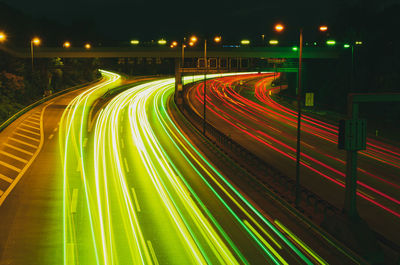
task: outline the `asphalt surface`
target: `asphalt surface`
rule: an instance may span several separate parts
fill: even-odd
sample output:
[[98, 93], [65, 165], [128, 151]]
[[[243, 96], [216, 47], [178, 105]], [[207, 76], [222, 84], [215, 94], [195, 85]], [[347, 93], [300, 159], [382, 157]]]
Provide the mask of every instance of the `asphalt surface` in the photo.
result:
[[[278, 93], [280, 89], [269, 86], [273, 78], [271, 74], [260, 82], [260, 76], [229, 77], [207, 82], [207, 121], [269, 164], [291, 178], [295, 178], [296, 132], [297, 117], [296, 112], [275, 102], [268, 93]], [[394, 242], [400, 243], [400, 233], [392, 233], [400, 229], [399, 187], [400, 161], [399, 149], [376, 140], [368, 139], [368, 149], [359, 153], [358, 184], [358, 204], [360, 216], [365, 219], [372, 228]], [[306, 115], [303, 118], [302, 137], [301, 184], [339, 208], [343, 207], [344, 198], [345, 152], [337, 149], [337, 126], [322, 121]], [[203, 117], [203, 84], [201, 83], [189, 89], [187, 99], [199, 116]]]
[[313, 236], [304, 237], [307, 231], [297, 234], [290, 230], [294, 221], [287, 217], [277, 220], [276, 210], [261, 209], [248, 194], [235, 185], [194, 145], [188, 136], [177, 126], [171, 113], [171, 99], [174, 89], [173, 78], [133, 85], [98, 107], [99, 101], [108, 90], [121, 84], [120, 77], [115, 73], [103, 72], [104, 78], [101, 82], [56, 98], [32, 110], [21, 117], [0, 134], [2, 145], [1, 169], [2, 177], [0, 216], [0, 264], [316, 264], [324, 264], [333, 259], [329, 245], [321, 256], [311, 246], [318, 245], [319, 239], [312, 241]]

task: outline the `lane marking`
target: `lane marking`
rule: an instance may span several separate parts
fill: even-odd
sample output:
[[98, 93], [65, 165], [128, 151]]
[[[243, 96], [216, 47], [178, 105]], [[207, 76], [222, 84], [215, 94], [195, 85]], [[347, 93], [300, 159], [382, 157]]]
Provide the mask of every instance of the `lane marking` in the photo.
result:
[[0, 160], [0, 165], [2, 165], [19, 173], [20, 171], [21, 173], [21, 169], [7, 163]]
[[19, 130], [32, 134], [39, 136], [40, 136], [40, 134], [36, 132], [22, 128], [18, 127], [17, 130]]
[[300, 141], [301, 143], [302, 144], [309, 147], [313, 149], [315, 149], [315, 147], [311, 145], [304, 142], [305, 141]]
[[142, 211], [141, 210], [136, 194], [135, 189], [132, 187], [131, 189], [133, 196], [136, 207], [138, 212]]
[[1, 179], [9, 183], [12, 183], [13, 181], [14, 180], [0, 173], [0, 179]]
[[28, 121], [31, 120], [38, 122], [40, 122], [40, 118], [32, 117], [27, 118]]
[[36, 149], [38, 146], [30, 144], [18, 139], [12, 137], [8, 137], [9, 139], [22, 144]]
[[9, 153], [3, 150], [1, 150], [0, 153], [12, 158], [21, 162], [25, 163], [29, 162], [28, 161], [24, 159]]
[[4, 145], [6, 146], [13, 149], [18, 151], [29, 155], [33, 155], [33, 153], [20, 148], [9, 144], [7, 143]]
[[[41, 140], [39, 144], [39, 146], [34, 146], [36, 150], [29, 162], [28, 162], [13, 181], [9, 186], [4, 193], [0, 198], [0, 206], [1, 206], [10, 193], [18, 183], [24, 174], [29, 168], [38, 155], [42, 148], [44, 143], [43, 120], [44, 113], [47, 107], [54, 103], [53, 101], [42, 108], [41, 113], [41, 119], [40, 123], [39, 128], [41, 135]], [[19, 139], [14, 139], [9, 137], [9, 139], [12, 139], [13, 141], [20, 142], [28, 146], [33, 146], [23, 142], [18, 140]]]
[[[39, 124], [37, 123], [32, 122], [27, 120], [25, 120], [23, 124], [29, 123], [35, 125], [39, 125], [39, 127], [35, 127], [38, 129], [40, 129], [40, 123]], [[34, 127], [33, 125], [32, 127]]]
[[0, 196], [4, 193], [0, 188]]
[[58, 131], [58, 127], [54, 127], [56, 128], [52, 131], [54, 132], [57, 132]]
[[34, 129], [38, 131], [40, 131], [40, 128], [36, 127], [23, 123], [20, 124], [23, 126], [28, 127]]
[[28, 139], [36, 142], [40, 142], [40, 139], [32, 138], [34, 137], [27, 136], [23, 134], [15, 132], [14, 135], [17, 135]]
[[267, 143], [272, 145], [272, 143], [268, 140], [267, 140], [264, 138], [260, 136], [256, 136], [261, 140], [267, 142]]
[[159, 265], [159, 263], [157, 259], [156, 255], [151, 242], [150, 240], [147, 240], [147, 244], [151, 254], [153, 261], [155, 265]]
[[128, 163], [126, 157], [125, 156], [124, 161], [126, 168], [126, 169], [129, 174], [129, 170]]
[[51, 134], [48, 138], [50, 141], [54, 136], [54, 134]]
[[78, 194], [78, 190], [79, 189], [75, 188], [73, 190], [71, 202], [71, 213], [76, 213], [77, 206]]

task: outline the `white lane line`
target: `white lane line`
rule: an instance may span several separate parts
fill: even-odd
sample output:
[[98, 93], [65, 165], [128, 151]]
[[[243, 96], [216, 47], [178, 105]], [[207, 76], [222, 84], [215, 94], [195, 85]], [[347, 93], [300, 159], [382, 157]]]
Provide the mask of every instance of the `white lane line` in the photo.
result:
[[76, 213], [77, 205], [78, 194], [78, 190], [79, 189], [75, 188], [73, 190], [71, 202], [71, 213]]
[[23, 123], [20, 124], [23, 126], [24, 126], [34, 129], [38, 131], [40, 131], [40, 128], [33, 126]]
[[[28, 123], [32, 124], [33, 125], [37, 125], [39, 126], [35, 128], [39, 130], [40, 130], [40, 123], [36, 123], [26, 120], [21, 124], [25, 124], [24, 125]], [[36, 126], [31, 126], [34, 127]]]
[[4, 145], [6, 146], [13, 149], [18, 151], [29, 155], [33, 155], [33, 153], [20, 148], [9, 144], [7, 143]]
[[28, 161], [24, 159], [9, 153], [3, 150], [1, 151], [0, 152], [0, 153], [12, 158], [21, 162], [25, 163], [29, 162]]
[[40, 139], [37, 139], [23, 134], [15, 132], [14, 135], [17, 135], [28, 139], [36, 142], [40, 142]]
[[[41, 120], [39, 126], [39, 128], [41, 136], [41, 140], [39, 144], [39, 146], [35, 146], [33, 147], [37, 150], [35, 152], [29, 161], [23, 168], [4, 192], [3, 196], [0, 197], [0, 206], [1, 206], [11, 192], [18, 183], [22, 177], [29, 168], [38, 155], [41, 150], [43, 146], [44, 140], [43, 123], [43, 119], [44, 113], [47, 107], [53, 103], [49, 103], [44, 107], [42, 109], [40, 113], [41, 113]], [[29, 146], [33, 146], [14, 138], [15, 139], [9, 137], [9, 139], [13, 139], [12, 140], [17, 142], [21, 142], [25, 145]]]
[[18, 168], [14, 166], [0, 160], [0, 165], [2, 165], [19, 173], [20, 171], [21, 173], [21, 169]]
[[301, 141], [301, 145], [302, 144], [309, 147], [313, 149], [315, 149], [315, 147], [311, 145], [306, 143], [303, 141]]
[[127, 160], [128, 159], [124, 158], [125, 166], [128, 173], [129, 173], [129, 169]]
[[151, 254], [153, 261], [153, 262], [155, 265], [159, 265], [159, 263], [157, 259], [156, 255], [151, 242], [150, 240], [147, 240], [147, 244]]
[[9, 139], [22, 144], [36, 149], [37, 147], [38, 149], [38, 146], [27, 143], [18, 139], [12, 137], [8, 137]]
[[1, 179], [9, 183], [12, 183], [13, 181], [14, 180], [0, 173], [0, 179]]
[[131, 189], [133, 196], [136, 207], [138, 212], [142, 211], [141, 210], [136, 194], [135, 189], [132, 187]]
[[48, 138], [50, 141], [54, 136], [54, 134], [51, 134]]
[[29, 130], [19, 127], [16, 129], [19, 130], [32, 134], [39, 136], [40, 136], [40, 134], [36, 132]]
[[32, 120], [38, 122], [40, 122], [40, 118], [33, 117], [30, 117], [26, 119], [28, 120]]

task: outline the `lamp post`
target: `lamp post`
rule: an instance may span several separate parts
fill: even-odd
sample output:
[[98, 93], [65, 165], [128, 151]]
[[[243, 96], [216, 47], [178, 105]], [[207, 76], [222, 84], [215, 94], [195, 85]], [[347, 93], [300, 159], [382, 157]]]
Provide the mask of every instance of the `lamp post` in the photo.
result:
[[205, 136], [206, 130], [206, 76], [208, 63], [207, 62], [207, 41], [205, 38], [204, 45], [204, 62], [205, 66], [204, 75], [204, 85], [203, 102], [203, 133]]
[[34, 69], [34, 48], [35, 44], [36, 46], [40, 45], [41, 41], [38, 37], [34, 37], [31, 41], [30, 44], [31, 52], [31, 56], [32, 72]]
[[[302, 89], [301, 85], [302, 79], [302, 64], [303, 42], [303, 28], [300, 28], [299, 33], [299, 46], [298, 69], [298, 75], [297, 80], [298, 78], [297, 93], [297, 109], [298, 113], [297, 118], [297, 129], [296, 152], [296, 164], [295, 197], [295, 204], [297, 208], [299, 206], [301, 193], [300, 190], [300, 172], [301, 150], [301, 117], [302, 113], [301, 104], [302, 102], [301, 97], [302, 93], [301, 89]], [[276, 24], [274, 28], [278, 32], [282, 32], [285, 27], [281, 24]], [[319, 27], [319, 29], [322, 33], [328, 30], [327, 26], [324, 25]]]

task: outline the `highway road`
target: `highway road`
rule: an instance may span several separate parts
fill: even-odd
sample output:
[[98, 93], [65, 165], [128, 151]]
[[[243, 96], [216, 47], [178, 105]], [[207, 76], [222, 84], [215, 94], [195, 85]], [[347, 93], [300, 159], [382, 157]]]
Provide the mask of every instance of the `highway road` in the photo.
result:
[[[298, 220], [278, 219], [279, 214], [261, 208], [237, 187], [194, 145], [187, 134], [178, 126], [172, 113], [171, 101], [174, 90], [174, 79], [132, 83], [120, 94], [107, 98], [102, 95], [123, 83], [117, 74], [103, 71], [103, 80], [96, 84], [53, 99], [25, 114], [0, 134], [2, 142], [1, 173], [0, 242], [0, 264], [326, 264], [332, 260], [352, 264], [353, 260], [328, 246], [319, 246], [319, 241], [309, 236], [306, 241], [302, 235], [310, 232], [293, 233], [288, 225]], [[318, 245], [318, 251], [310, 246]]]
[[[245, 75], [233, 77], [226, 77], [213, 80], [207, 83], [207, 121], [250, 150], [265, 161], [288, 176], [295, 178], [297, 112], [274, 101], [270, 95], [279, 92], [279, 87], [272, 88], [273, 73], [262, 75]], [[400, 235], [392, 232], [400, 229], [400, 195], [399, 191], [400, 185], [400, 149], [376, 140], [368, 139], [367, 150], [360, 152], [359, 159], [358, 203], [361, 216], [366, 219], [373, 228], [395, 242], [400, 243]], [[309, 115], [303, 115], [302, 140], [301, 183], [310, 190], [332, 203], [339, 208], [343, 207], [344, 194], [345, 160], [345, 152], [337, 149], [337, 126], [333, 123], [325, 122]], [[202, 82], [189, 89], [187, 96], [189, 103], [199, 116], [203, 117], [203, 96], [204, 86]]]

